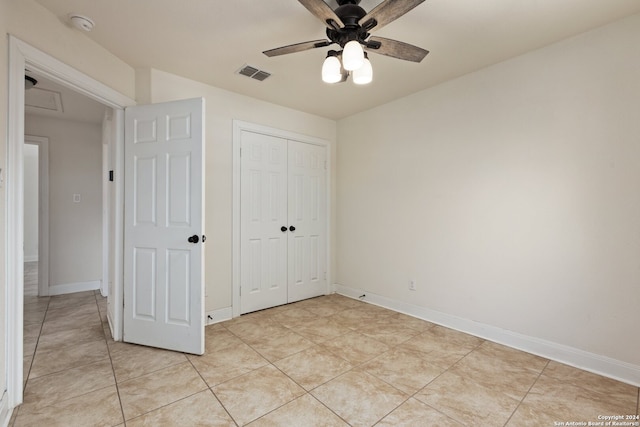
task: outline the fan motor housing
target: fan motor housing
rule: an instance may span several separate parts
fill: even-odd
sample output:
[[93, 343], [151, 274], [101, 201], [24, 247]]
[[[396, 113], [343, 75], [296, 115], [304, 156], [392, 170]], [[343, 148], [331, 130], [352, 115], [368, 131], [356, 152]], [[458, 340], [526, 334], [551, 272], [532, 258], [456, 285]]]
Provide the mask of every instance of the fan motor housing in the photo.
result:
[[339, 29], [327, 28], [326, 33], [328, 38], [333, 42], [339, 44], [342, 48], [349, 41], [356, 40], [362, 43], [369, 35], [367, 31], [358, 23], [367, 13], [362, 7], [358, 6], [359, 0], [347, 1], [337, 1], [341, 5], [335, 9], [335, 12], [345, 26]]

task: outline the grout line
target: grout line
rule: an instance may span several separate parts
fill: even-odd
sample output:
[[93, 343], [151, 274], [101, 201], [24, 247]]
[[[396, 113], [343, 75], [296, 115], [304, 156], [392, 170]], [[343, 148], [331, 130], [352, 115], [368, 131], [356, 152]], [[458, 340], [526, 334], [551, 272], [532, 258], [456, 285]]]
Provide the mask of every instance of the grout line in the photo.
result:
[[507, 426], [512, 418], [516, 413], [522, 404], [533, 388], [543, 374], [544, 371], [547, 367], [551, 360], [547, 360], [547, 362], [531, 385], [518, 404], [504, 424], [504, 426]]
[[[111, 353], [111, 349], [108, 342], [109, 338], [108, 338], [103, 325], [102, 319], [100, 316], [100, 320], [102, 331], [103, 336], [107, 350], [107, 354], [111, 365], [113, 378], [117, 396], [118, 396], [118, 401], [120, 408], [123, 422], [126, 427], [126, 418], [125, 418], [123, 406], [115, 370]], [[98, 313], [100, 313], [99, 305], [96, 296], [96, 303], [98, 306]]]

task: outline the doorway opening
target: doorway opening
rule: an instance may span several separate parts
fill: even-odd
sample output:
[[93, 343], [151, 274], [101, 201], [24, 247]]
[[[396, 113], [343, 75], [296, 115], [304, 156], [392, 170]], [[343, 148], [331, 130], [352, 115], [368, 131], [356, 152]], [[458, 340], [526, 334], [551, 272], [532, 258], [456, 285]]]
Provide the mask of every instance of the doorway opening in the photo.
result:
[[[6, 283], [13, 283], [7, 288], [5, 313], [7, 317], [6, 344], [8, 349], [6, 362], [7, 370], [7, 404], [10, 409], [22, 403], [23, 385], [23, 348], [24, 254], [23, 250], [24, 234], [23, 199], [24, 195], [23, 178], [23, 152], [25, 137], [25, 69], [42, 76], [85, 95], [114, 109], [113, 133], [114, 169], [118, 172], [122, 169], [123, 127], [123, 111], [126, 106], [135, 105], [135, 101], [117, 92], [103, 84], [33, 47], [10, 35], [9, 40], [9, 69], [7, 137], [7, 165], [5, 178], [7, 199], [6, 238]], [[116, 213], [121, 212], [123, 187], [119, 184], [114, 186], [115, 213], [115, 227], [112, 232], [117, 243], [113, 246], [116, 261], [121, 256], [122, 240], [122, 218]], [[110, 306], [113, 310], [112, 320], [117, 324], [111, 329], [115, 339], [120, 339], [121, 327], [122, 294], [121, 283], [114, 285], [116, 291], [112, 297]], [[117, 264], [114, 279], [121, 277], [121, 265]]]

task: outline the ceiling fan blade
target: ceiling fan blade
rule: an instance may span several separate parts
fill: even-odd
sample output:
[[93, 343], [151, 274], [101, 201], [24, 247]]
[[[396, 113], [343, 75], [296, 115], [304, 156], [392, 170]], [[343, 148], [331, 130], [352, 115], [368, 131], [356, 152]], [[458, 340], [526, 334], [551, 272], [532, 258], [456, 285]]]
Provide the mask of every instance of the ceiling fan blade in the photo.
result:
[[307, 8], [311, 13], [323, 22], [326, 26], [335, 30], [338, 30], [344, 27], [344, 24], [341, 20], [329, 6], [322, 0], [298, 0], [301, 4]]
[[333, 42], [326, 40], [317, 40], [313, 41], [310, 41], [294, 44], [272, 49], [263, 52], [266, 56], [270, 57], [277, 56], [309, 50], [310, 49], [324, 47], [333, 44]]
[[385, 0], [372, 10], [366, 15], [360, 19], [359, 24], [368, 31], [374, 28], [377, 30], [400, 17], [416, 7], [426, 0]]
[[395, 58], [414, 62], [418, 63], [422, 61], [429, 51], [413, 45], [399, 41], [385, 38], [372, 36], [366, 43], [366, 47], [371, 52]]

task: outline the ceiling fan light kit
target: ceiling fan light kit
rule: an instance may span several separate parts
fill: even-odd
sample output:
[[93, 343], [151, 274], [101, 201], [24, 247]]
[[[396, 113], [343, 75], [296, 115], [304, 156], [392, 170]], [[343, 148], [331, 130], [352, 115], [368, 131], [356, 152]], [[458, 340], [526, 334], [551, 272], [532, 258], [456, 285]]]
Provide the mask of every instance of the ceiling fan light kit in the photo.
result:
[[323, 64], [322, 69], [322, 80], [327, 83], [336, 83], [341, 81], [343, 77], [342, 72], [342, 65], [338, 58], [338, 54], [336, 51], [330, 50]]
[[398, 59], [419, 63], [429, 53], [425, 49], [395, 40], [378, 37], [370, 37], [370, 31], [379, 29], [421, 4], [425, 0], [385, 0], [368, 13], [358, 5], [361, 0], [337, 0], [338, 6], [334, 11], [322, 0], [297, 0], [326, 25], [327, 40], [318, 40], [299, 43], [269, 50], [262, 52], [269, 57], [276, 56], [329, 46], [335, 43], [341, 47], [342, 51], [329, 50], [322, 67], [322, 80], [327, 83], [345, 82], [350, 74], [356, 84], [366, 84], [372, 82], [373, 70], [366, 52], [372, 52]]

